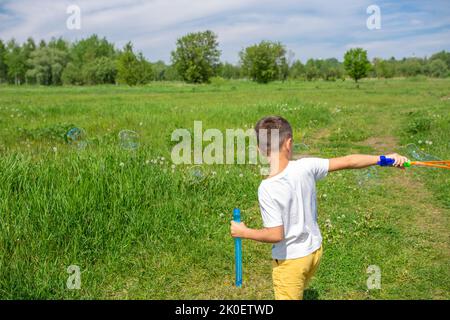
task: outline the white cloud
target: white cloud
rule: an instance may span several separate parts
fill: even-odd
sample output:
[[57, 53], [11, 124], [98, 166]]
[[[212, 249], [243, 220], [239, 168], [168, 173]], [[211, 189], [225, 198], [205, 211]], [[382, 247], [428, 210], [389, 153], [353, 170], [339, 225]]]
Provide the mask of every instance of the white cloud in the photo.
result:
[[[368, 50], [369, 55], [371, 58], [378, 57], [388, 58], [392, 56], [399, 58], [409, 56], [417, 56], [419, 57], [428, 56], [433, 53], [450, 48], [450, 30], [446, 30], [430, 35], [414, 35], [397, 39], [390, 40], [361, 42], [348, 43], [344, 48], [347, 49], [354, 47], [362, 47]], [[395, 48], [395, 50], [390, 50], [387, 48]]]
[[[345, 0], [332, 2], [324, 0], [309, 1], [291, 0], [153, 0], [149, 1], [135, 0], [65, 0], [57, 1], [7, 0], [0, 3], [0, 38], [4, 39], [15, 38], [21, 42], [31, 35], [36, 39], [62, 36], [71, 40], [82, 38], [95, 33], [106, 37], [121, 47], [129, 40], [151, 60], [162, 59], [168, 61], [177, 38], [188, 32], [210, 29], [218, 34], [224, 60], [236, 62], [240, 48], [264, 39], [281, 41], [296, 52], [296, 57], [304, 59], [311, 57], [336, 57], [341, 58], [346, 48], [356, 44], [367, 46], [370, 55], [402, 56], [416, 47], [415, 53], [429, 54], [435, 50], [449, 49], [449, 42], [443, 38], [446, 34], [441, 31], [449, 26], [448, 9], [442, 7], [446, 2], [434, 0], [438, 5], [412, 1], [417, 8], [404, 8], [403, 1], [396, 2], [383, 0], [378, 1], [382, 14], [382, 30], [368, 31], [366, 25], [367, 14], [366, 7], [374, 2], [367, 0]], [[82, 29], [78, 31], [66, 29], [66, 7], [73, 4], [79, 5], [82, 11]]]

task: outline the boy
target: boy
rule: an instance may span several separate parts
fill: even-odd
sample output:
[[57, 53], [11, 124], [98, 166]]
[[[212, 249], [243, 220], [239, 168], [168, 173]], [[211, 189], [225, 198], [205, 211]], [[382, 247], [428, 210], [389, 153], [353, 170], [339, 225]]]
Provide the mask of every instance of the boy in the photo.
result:
[[[357, 169], [375, 165], [380, 160], [380, 156], [362, 155], [351, 155], [332, 159], [310, 158], [305, 158], [295, 161], [289, 161], [292, 155], [293, 137], [291, 125], [284, 118], [277, 116], [269, 116], [258, 121], [255, 128], [260, 152], [267, 156], [270, 164], [270, 172], [269, 177], [262, 181], [258, 190], [258, 197], [264, 228], [260, 229], [250, 229], [243, 223], [231, 222], [231, 236], [239, 237], [273, 244], [272, 250], [273, 280], [275, 299], [282, 300], [302, 299], [304, 290], [317, 269], [322, 255], [322, 239], [317, 221], [316, 190], [316, 182], [326, 176], [328, 172], [345, 169]], [[394, 166], [402, 168], [406, 158], [394, 153], [386, 156], [395, 160]], [[266, 138], [261, 141], [260, 132], [266, 133]], [[273, 135], [277, 138], [275, 145], [270, 145], [274, 142]]]

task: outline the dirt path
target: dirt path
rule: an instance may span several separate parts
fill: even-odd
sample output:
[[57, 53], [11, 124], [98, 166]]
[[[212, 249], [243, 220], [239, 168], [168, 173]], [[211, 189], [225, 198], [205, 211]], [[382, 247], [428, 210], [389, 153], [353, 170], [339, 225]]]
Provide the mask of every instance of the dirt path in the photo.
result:
[[371, 137], [361, 142], [355, 144], [362, 146], [367, 146], [371, 147], [376, 151], [381, 154], [384, 154], [394, 152], [394, 150], [398, 147], [398, 143], [396, 138], [391, 136], [385, 136], [381, 137]]
[[[418, 177], [414, 175], [414, 171], [418, 168], [413, 168], [402, 171], [395, 171], [385, 183], [396, 193], [402, 194], [400, 201], [409, 207], [414, 208], [414, 215], [412, 213], [408, 225], [404, 228], [419, 227], [421, 231], [428, 235], [427, 239], [434, 239], [433, 243], [428, 243], [429, 246], [439, 247], [450, 261], [450, 235], [448, 231], [450, 228], [450, 220], [445, 208], [439, 207], [434, 198], [432, 193]], [[358, 145], [372, 147], [377, 154], [386, 154], [395, 151], [399, 146], [397, 138], [393, 136], [385, 135], [386, 136], [372, 137], [360, 142], [354, 144]], [[330, 133], [330, 129], [321, 129], [314, 136], [310, 138], [311, 142], [316, 143], [326, 138]], [[425, 240], [428, 242], [432, 240]]]
[[[450, 259], [450, 235], [448, 231], [450, 227], [450, 221], [445, 209], [438, 206], [432, 194], [422, 182], [418, 178], [414, 176], [415, 167], [404, 171], [395, 172], [390, 179], [386, 182], [394, 191], [405, 195], [401, 197], [403, 203], [415, 209], [416, 214], [412, 214], [409, 227], [418, 227], [433, 239], [433, 243], [427, 243], [430, 245], [441, 248], [443, 253]], [[389, 152], [398, 148], [397, 138], [390, 136], [383, 137], [372, 137], [361, 143], [371, 147], [377, 152], [381, 154]]]

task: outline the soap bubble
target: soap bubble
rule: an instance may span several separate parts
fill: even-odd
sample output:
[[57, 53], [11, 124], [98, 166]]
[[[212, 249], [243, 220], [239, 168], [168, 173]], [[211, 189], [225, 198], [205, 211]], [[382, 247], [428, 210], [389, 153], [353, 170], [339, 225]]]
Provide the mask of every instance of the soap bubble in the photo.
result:
[[376, 180], [378, 177], [378, 171], [376, 167], [372, 166], [367, 168], [356, 171], [357, 175], [357, 177], [356, 175], [358, 185], [361, 186], [366, 185], [372, 181]]
[[123, 130], [118, 133], [119, 138], [119, 143], [121, 147], [127, 150], [134, 150], [138, 148], [139, 146], [139, 134], [134, 131], [130, 130]]
[[426, 153], [421, 149], [414, 144], [408, 144], [405, 148], [407, 155], [408, 155], [415, 160], [420, 161], [435, 161], [442, 160], [432, 155]]
[[84, 129], [76, 127], [69, 129], [65, 136], [65, 139], [67, 143], [78, 148], [79, 149], [84, 149], [87, 145], [86, 138], [86, 134], [84, 130]]
[[187, 177], [188, 181], [192, 184], [198, 184], [202, 182], [206, 179], [207, 175], [207, 174], [202, 166], [198, 165], [195, 165], [187, 170]]

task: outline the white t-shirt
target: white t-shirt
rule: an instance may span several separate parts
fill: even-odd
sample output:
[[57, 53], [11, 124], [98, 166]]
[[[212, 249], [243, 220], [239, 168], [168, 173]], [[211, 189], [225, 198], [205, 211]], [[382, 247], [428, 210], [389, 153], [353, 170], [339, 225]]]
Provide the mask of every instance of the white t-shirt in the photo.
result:
[[306, 256], [320, 248], [322, 242], [322, 238], [317, 221], [316, 188], [316, 181], [326, 176], [329, 168], [329, 160], [318, 158], [305, 158], [295, 161], [290, 161], [287, 167], [280, 173], [275, 176], [266, 179], [261, 182], [258, 191], [258, 198], [264, 226], [269, 227], [284, 226], [284, 240], [273, 245], [272, 252], [273, 259], [293, 259]]

